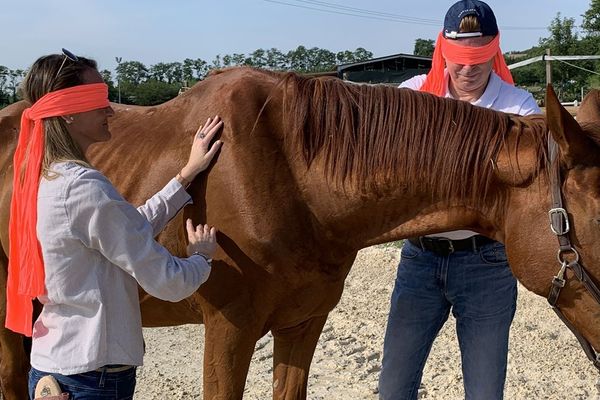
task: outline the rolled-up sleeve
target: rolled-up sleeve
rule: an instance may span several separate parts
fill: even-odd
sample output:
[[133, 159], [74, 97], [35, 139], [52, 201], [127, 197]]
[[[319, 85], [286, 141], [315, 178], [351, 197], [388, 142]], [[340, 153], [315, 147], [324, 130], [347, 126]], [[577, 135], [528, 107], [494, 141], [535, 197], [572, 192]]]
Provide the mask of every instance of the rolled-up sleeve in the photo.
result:
[[[141, 287], [152, 296], [169, 301], [179, 301], [191, 295], [203, 283], [207, 280], [210, 273], [210, 266], [203, 257], [178, 258], [170, 254], [164, 247], [154, 240], [155, 230], [164, 226], [170, 215], [174, 215], [189, 200], [177, 194], [177, 200], [170, 204], [171, 195], [163, 193], [159, 199], [149, 201], [141, 213], [124, 199], [104, 176], [96, 171], [87, 171], [72, 182], [67, 193], [65, 206], [72, 232], [85, 246], [96, 250], [113, 264], [134, 277]], [[166, 186], [167, 191], [173, 189]]]

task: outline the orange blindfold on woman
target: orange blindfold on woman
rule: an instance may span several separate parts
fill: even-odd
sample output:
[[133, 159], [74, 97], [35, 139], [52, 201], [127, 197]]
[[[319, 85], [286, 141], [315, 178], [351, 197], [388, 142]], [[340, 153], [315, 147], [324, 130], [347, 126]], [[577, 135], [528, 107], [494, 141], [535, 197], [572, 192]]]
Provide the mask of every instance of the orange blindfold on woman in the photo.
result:
[[48, 93], [39, 99], [34, 105], [23, 112], [19, 137], [13, 160], [13, 189], [11, 201], [9, 228], [10, 254], [7, 287], [6, 327], [16, 332], [31, 336], [33, 311], [32, 300], [46, 292], [44, 266], [41, 250], [36, 234], [37, 214], [37, 199], [42, 161], [44, 153], [44, 138], [43, 119], [53, 117], [85, 112], [110, 106], [108, 99], [108, 86], [102, 83], [80, 85]]
[[470, 65], [481, 64], [493, 59], [493, 69], [500, 78], [509, 84], [514, 85], [514, 81], [502, 54], [499, 44], [501, 34], [497, 34], [491, 42], [483, 46], [462, 46], [455, 40], [445, 38], [441, 31], [438, 36], [432, 62], [432, 67], [426, 78], [426, 79], [420, 90], [425, 91], [440, 96], [445, 96], [446, 84], [444, 77], [445, 59], [455, 64]]

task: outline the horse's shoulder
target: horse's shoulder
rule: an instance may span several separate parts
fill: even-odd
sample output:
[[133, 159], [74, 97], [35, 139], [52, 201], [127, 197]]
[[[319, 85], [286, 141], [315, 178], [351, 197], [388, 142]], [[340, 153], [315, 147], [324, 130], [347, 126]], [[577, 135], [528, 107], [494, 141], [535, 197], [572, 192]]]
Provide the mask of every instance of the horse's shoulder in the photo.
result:
[[16, 140], [18, 129], [20, 125], [20, 118], [23, 110], [29, 106], [29, 102], [21, 101], [20, 102], [14, 103], [0, 110], [0, 142], [4, 148], [10, 141]]
[[214, 71], [205, 79], [199, 82], [190, 90], [182, 95], [182, 101], [190, 101], [195, 104], [202, 103], [208, 98], [212, 98], [212, 105], [219, 104], [223, 107], [234, 107], [237, 109], [245, 109], [252, 104], [258, 104], [262, 105], [278, 81], [283, 75], [269, 71], [248, 67], [232, 67], [226, 69]]
[[12, 119], [20, 119], [20, 116], [24, 109], [28, 107], [30, 104], [24, 101], [19, 101], [0, 109], [0, 127], [2, 123], [6, 123]]
[[[29, 103], [22, 101], [10, 105], [0, 110], [0, 176], [3, 177], [6, 172], [8, 167], [11, 163], [12, 157], [17, 143], [20, 124], [20, 117], [24, 109], [28, 107]], [[0, 199], [5, 194], [0, 189]], [[4, 185], [0, 184], [0, 188]]]

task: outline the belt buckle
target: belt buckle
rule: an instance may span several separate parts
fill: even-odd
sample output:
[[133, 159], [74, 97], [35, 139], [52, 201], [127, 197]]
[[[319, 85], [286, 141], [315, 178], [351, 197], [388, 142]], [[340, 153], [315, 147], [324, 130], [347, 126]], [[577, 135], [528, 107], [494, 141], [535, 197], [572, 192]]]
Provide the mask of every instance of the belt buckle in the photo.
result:
[[455, 251], [452, 240], [447, 238], [437, 238], [436, 240], [440, 241], [438, 243], [443, 241], [448, 243], [448, 245], [444, 252], [445, 255], [447, 256], [451, 254]]

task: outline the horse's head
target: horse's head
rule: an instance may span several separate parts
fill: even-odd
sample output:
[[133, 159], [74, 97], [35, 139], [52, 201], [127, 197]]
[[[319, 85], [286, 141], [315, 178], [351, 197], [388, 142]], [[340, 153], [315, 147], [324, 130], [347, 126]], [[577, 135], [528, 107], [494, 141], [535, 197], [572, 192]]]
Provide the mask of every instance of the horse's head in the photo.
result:
[[570, 233], [572, 242], [581, 255], [582, 262], [595, 278], [600, 282], [600, 101], [600, 97], [597, 91], [592, 92], [581, 105], [585, 115], [578, 114], [578, 118], [583, 118], [578, 123], [560, 103], [551, 87], [548, 87], [546, 99], [548, 128], [559, 147], [559, 158], [561, 166], [562, 184], [562, 193], [565, 208], [568, 212], [572, 229]]
[[[545, 245], [554, 250], [554, 256], [543, 257], [551, 265], [542, 270], [544, 275], [553, 270], [553, 275], [561, 275], [559, 271], [561, 266], [555, 255], [570, 266], [566, 271], [564, 289], [551, 284], [552, 280], [546, 277], [546, 294], [553, 287], [560, 292], [556, 304], [565, 317], [592, 345], [596, 350], [600, 350], [600, 291], [592, 286], [600, 287], [600, 131], [600, 98], [597, 91], [588, 96], [582, 106], [584, 111], [583, 120], [578, 123], [575, 119], [560, 103], [550, 85], [546, 97], [546, 109], [547, 126], [558, 147], [559, 168], [549, 165], [549, 193], [545, 194], [547, 199], [552, 199], [552, 207], [559, 207], [555, 215], [562, 214], [559, 208], [565, 208], [570, 228], [563, 234], [551, 234]], [[555, 231], [565, 227], [559, 215], [557, 227], [556, 218], [554, 223]], [[562, 251], [559, 253], [559, 238]], [[539, 243], [532, 247], [540, 247]], [[559, 202], [562, 197], [562, 206]]]
[[[510, 265], [515, 275], [524, 286], [541, 296], [548, 297], [553, 289], [559, 292], [555, 305], [569, 323], [588, 340], [596, 350], [600, 350], [600, 303], [581, 280], [581, 270], [577, 275], [578, 266], [583, 266], [593, 287], [600, 285], [600, 94], [592, 91], [581, 106], [583, 113], [578, 121], [562, 106], [552, 88], [548, 87], [546, 98], [546, 120], [529, 125], [527, 118], [522, 125], [520, 119], [515, 117], [512, 132], [503, 151], [499, 153], [498, 162], [499, 178], [510, 194], [504, 214], [503, 233]], [[561, 236], [552, 231], [549, 215], [553, 215], [553, 231], [566, 231]], [[563, 276], [560, 272], [563, 260], [569, 265]], [[553, 284], [561, 282], [554, 277], [565, 278], [564, 288]], [[569, 230], [566, 229], [564, 216], [568, 216]], [[514, 132], [528, 132], [532, 135], [519, 135]], [[551, 143], [552, 151], [548, 150], [547, 141]], [[549, 131], [553, 140], [547, 139]], [[519, 125], [528, 128], [523, 131]]]

